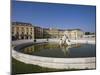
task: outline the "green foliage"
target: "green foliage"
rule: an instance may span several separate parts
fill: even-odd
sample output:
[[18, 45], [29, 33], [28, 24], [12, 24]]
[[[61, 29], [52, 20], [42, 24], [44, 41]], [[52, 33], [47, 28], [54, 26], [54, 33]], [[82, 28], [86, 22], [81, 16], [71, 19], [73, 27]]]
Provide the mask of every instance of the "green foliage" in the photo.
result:
[[[39, 73], [50, 72], [56, 72], [61, 71], [59, 72], [64, 71], [71, 71], [82, 70], [80, 69], [58, 69], [46, 68], [35, 65], [30, 64], [26, 64], [22, 62], [15, 60], [17, 59], [12, 58], [12, 75], [21, 74], [35, 73]], [[86, 70], [86, 69], [85, 68], [85, 70]]]
[[65, 71], [65, 69], [61, 70], [63, 69], [53, 69], [45, 68], [35, 65], [30, 64], [26, 64], [22, 62], [20, 62], [16, 60], [13, 58], [12, 59], [12, 75], [19, 74], [32, 73], [37, 73], [50, 72], [63, 71]]

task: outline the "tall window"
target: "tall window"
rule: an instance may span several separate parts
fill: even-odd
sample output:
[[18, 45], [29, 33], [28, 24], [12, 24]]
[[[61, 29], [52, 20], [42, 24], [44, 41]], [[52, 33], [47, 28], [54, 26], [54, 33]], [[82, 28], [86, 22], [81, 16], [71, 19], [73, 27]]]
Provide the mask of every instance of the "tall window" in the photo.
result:
[[31, 30], [32, 32], [32, 27]]
[[22, 34], [23, 36], [24, 32], [22, 32]]
[[32, 32], [29, 33], [32, 35]]
[[24, 27], [23, 26], [21, 30], [24, 31]]
[[12, 31], [14, 32], [14, 27], [12, 27]]
[[28, 36], [28, 31], [27, 34]]
[[16, 30], [19, 31], [19, 27], [16, 27]]
[[18, 31], [16, 34], [19, 35]]
[[14, 34], [13, 30], [12, 32], [12, 36]]

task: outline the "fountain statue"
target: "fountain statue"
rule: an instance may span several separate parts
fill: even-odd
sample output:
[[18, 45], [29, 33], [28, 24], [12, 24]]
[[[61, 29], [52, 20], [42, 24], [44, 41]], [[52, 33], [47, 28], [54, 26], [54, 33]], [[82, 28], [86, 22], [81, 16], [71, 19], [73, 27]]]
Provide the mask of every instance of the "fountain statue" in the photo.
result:
[[71, 42], [66, 34], [64, 34], [64, 35], [60, 40], [59, 44], [62, 46], [66, 46], [71, 45]]

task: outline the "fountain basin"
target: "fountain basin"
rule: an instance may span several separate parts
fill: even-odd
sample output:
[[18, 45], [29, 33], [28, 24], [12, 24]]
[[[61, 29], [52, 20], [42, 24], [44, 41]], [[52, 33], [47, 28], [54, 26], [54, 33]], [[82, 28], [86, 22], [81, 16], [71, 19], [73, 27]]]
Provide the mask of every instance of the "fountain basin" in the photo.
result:
[[[32, 64], [41, 66], [50, 68], [65, 69], [95, 69], [95, 56], [91, 57], [85, 57], [79, 58], [80, 57], [71, 58], [73, 57], [67, 58], [63, 58], [57, 57], [59, 58], [55, 57], [48, 57], [33, 55], [27, 54], [14, 50], [17, 49], [20, 45], [21, 47], [27, 45], [25, 46], [29, 45], [27, 46], [34, 44], [32, 41], [28, 42], [30, 41], [25, 42], [25, 39], [23, 43], [22, 42], [18, 44], [18, 42], [19, 41], [13, 42], [17, 45], [15, 47], [17, 48], [12, 48], [12, 56], [16, 59], [20, 61], [28, 64]], [[37, 42], [40, 43], [44, 43], [42, 42]], [[17, 44], [15, 43], [17, 42]]]

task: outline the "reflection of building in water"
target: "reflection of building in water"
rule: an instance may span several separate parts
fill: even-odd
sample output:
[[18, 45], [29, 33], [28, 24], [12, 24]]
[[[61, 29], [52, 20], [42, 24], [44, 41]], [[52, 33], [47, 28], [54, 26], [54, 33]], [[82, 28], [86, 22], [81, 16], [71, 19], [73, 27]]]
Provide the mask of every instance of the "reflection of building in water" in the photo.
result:
[[38, 52], [43, 49], [43, 44], [36, 44], [38, 45], [33, 45], [36, 53], [37, 52]]
[[59, 45], [54, 43], [55, 44], [52, 43], [48, 43], [50, 44], [45, 44], [44, 47], [44, 49], [55, 49], [59, 47]]
[[49, 44], [45, 43], [43, 44], [38, 44], [27, 47], [21, 50], [24, 51], [22, 52], [29, 54], [33, 54], [34, 52], [38, 52], [42, 50], [49, 49], [53, 49], [51, 50], [59, 48], [59, 45], [57, 44]]
[[29, 54], [33, 54], [34, 52], [38, 52], [43, 49], [43, 45], [39, 44], [35, 45], [33, 45], [25, 48], [24, 47], [23, 52]]
[[33, 54], [34, 50], [35, 51], [34, 47], [30, 46], [31, 47], [27, 47], [23, 49], [23, 52], [27, 54]]

